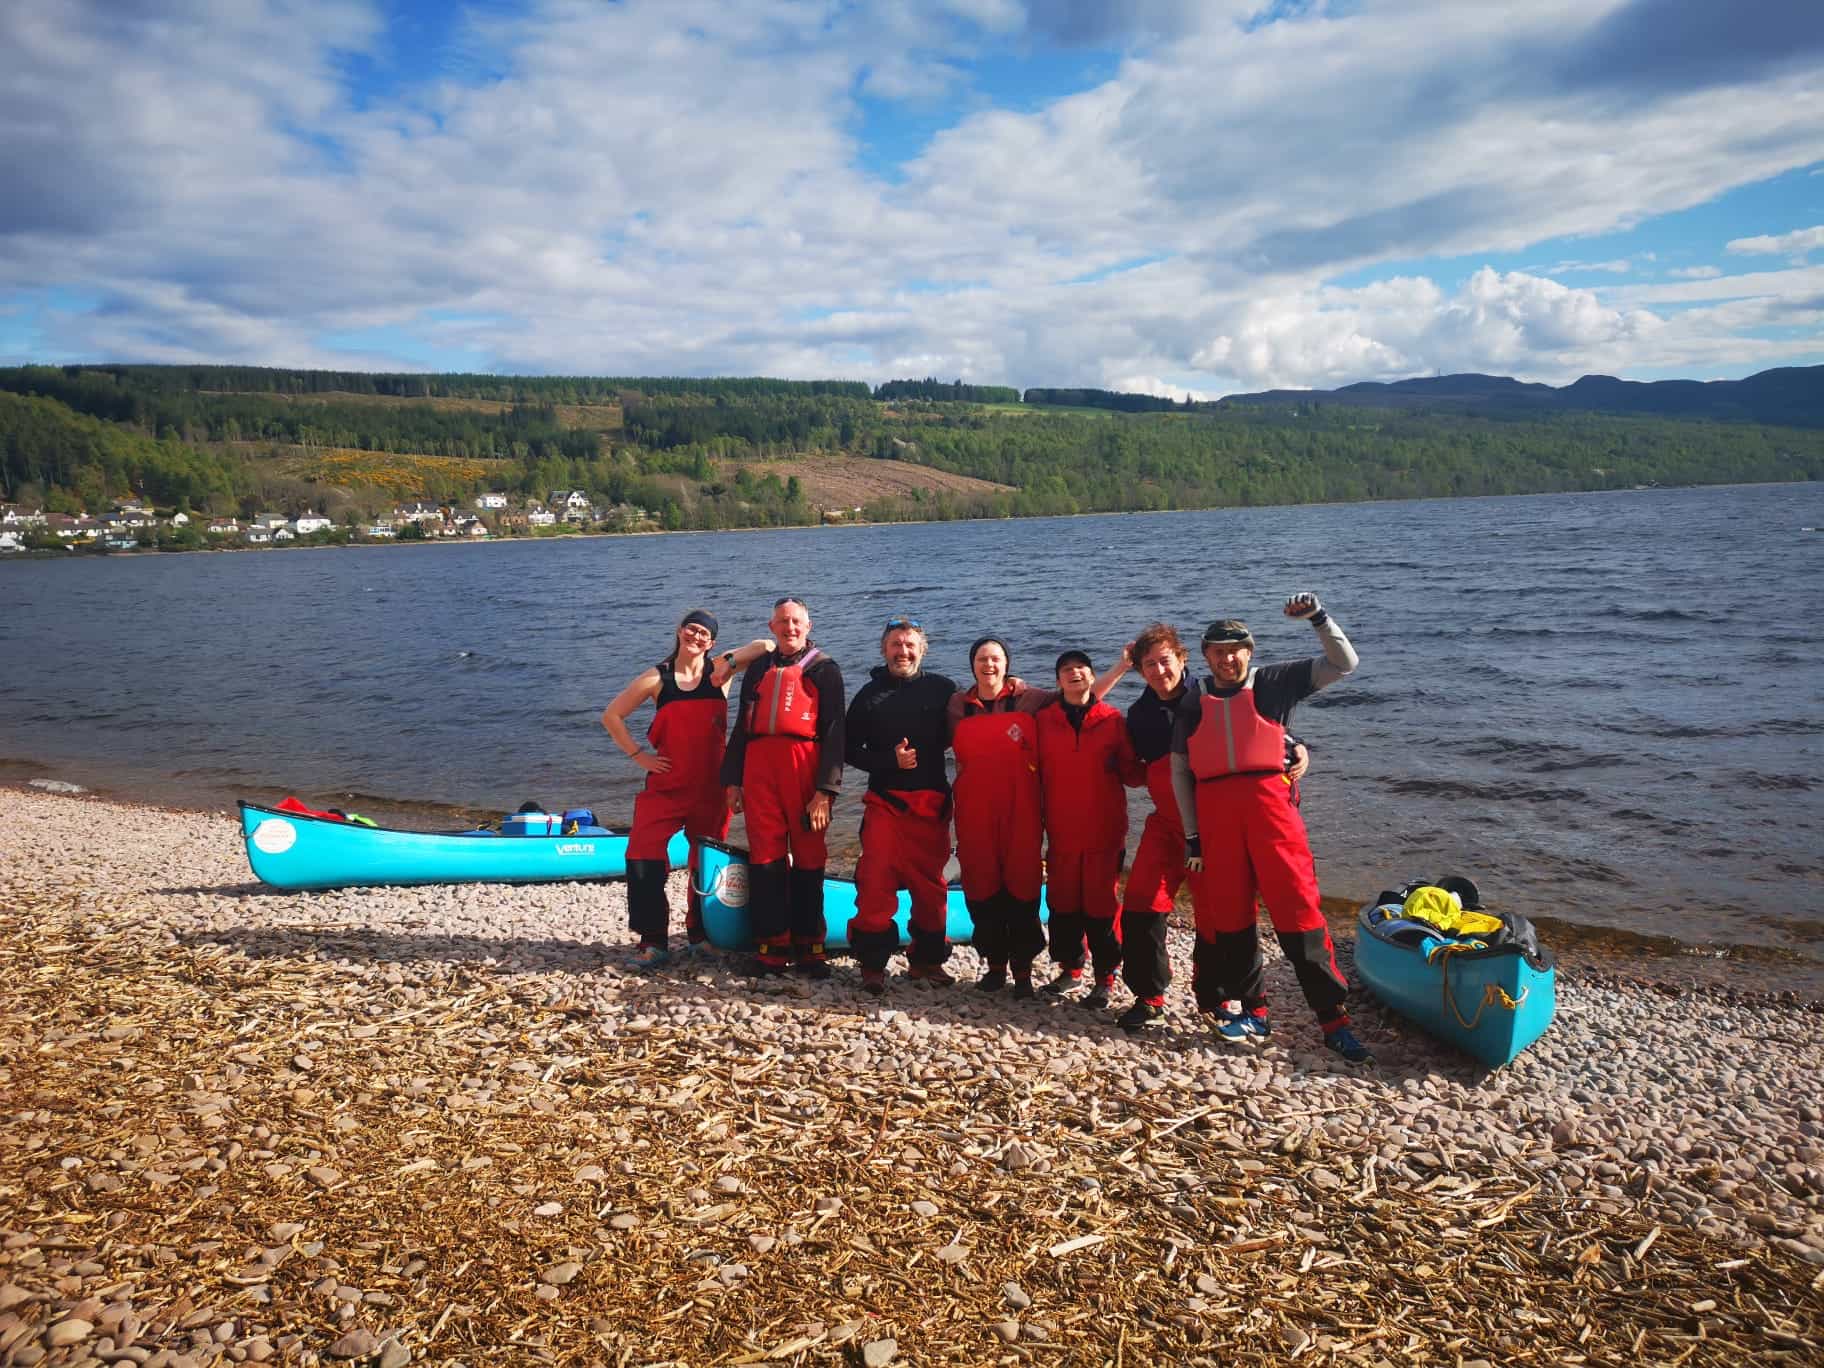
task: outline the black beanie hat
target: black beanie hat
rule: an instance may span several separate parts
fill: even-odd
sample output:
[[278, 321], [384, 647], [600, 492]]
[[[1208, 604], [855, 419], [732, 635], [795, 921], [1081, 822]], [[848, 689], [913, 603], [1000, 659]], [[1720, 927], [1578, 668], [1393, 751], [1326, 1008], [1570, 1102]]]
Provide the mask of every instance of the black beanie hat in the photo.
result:
[[1011, 667], [1011, 653], [1003, 639], [993, 635], [984, 635], [976, 640], [969, 648], [968, 661], [972, 672], [975, 656], [982, 646], [992, 643], [1000, 646]]

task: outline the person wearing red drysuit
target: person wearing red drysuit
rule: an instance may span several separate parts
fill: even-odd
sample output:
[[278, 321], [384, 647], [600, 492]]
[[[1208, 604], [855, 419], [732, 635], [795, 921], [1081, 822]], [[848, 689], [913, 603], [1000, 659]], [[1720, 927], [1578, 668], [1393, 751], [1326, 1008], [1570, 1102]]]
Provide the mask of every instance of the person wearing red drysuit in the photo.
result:
[[798, 972], [815, 979], [828, 979], [823, 886], [827, 859], [826, 832], [835, 795], [840, 791], [844, 762], [844, 684], [839, 666], [810, 641], [811, 617], [803, 601], [789, 595], [776, 601], [769, 627], [777, 646], [748, 667], [742, 682], [737, 725], [725, 754], [721, 773], [731, 811], [745, 812], [750, 854], [750, 918], [757, 949], [750, 969], [761, 976], [782, 973], [795, 962]]
[[1067, 650], [1055, 662], [1059, 696], [1035, 714], [1044, 829], [1046, 834], [1046, 899], [1049, 909], [1049, 952], [1059, 971], [1045, 992], [1062, 996], [1081, 984], [1087, 951], [1093, 966], [1093, 983], [1082, 1003], [1093, 1010], [1105, 1009], [1123, 956], [1118, 885], [1125, 854], [1127, 810], [1124, 779], [1135, 766], [1122, 713], [1093, 695], [1094, 673], [1091, 659], [1081, 650]]
[[[1320, 905], [1313, 859], [1300, 813], [1286, 798], [1283, 769], [1286, 724], [1296, 703], [1354, 671], [1359, 657], [1313, 594], [1297, 594], [1286, 601], [1286, 616], [1310, 620], [1324, 651], [1316, 658], [1252, 668], [1253, 638], [1245, 624], [1229, 618], [1212, 623], [1203, 635], [1203, 652], [1212, 674], [1179, 700], [1173, 740], [1174, 790], [1184, 828], [1197, 924], [1193, 987], [1199, 1007], [1213, 1016], [1218, 1036], [1247, 1043], [1270, 1035], [1256, 912], [1256, 899], [1264, 900], [1284, 952], [1319, 1023], [1326, 1047], [1354, 1064], [1373, 1058], [1353, 1033], [1344, 1006], [1347, 990]], [[1239, 1000], [1240, 1012], [1227, 1009], [1230, 999]]]
[[[1046, 941], [1039, 914], [1042, 880], [1043, 815], [1038, 773], [1036, 712], [1059, 697], [1054, 690], [1034, 689], [1008, 674], [1009, 653], [999, 637], [985, 636], [973, 643], [969, 656], [974, 685], [953, 695], [948, 708], [949, 733], [957, 767], [953, 793], [958, 858], [966, 901], [974, 924], [973, 944], [988, 966], [976, 987], [990, 993], [1006, 986], [1011, 966], [1015, 997], [1032, 997], [1032, 963]], [[1094, 687], [1099, 698], [1127, 668], [1123, 662]]]
[[[1124, 953], [1123, 977], [1135, 1001], [1116, 1023], [1131, 1033], [1164, 1025], [1164, 998], [1172, 978], [1166, 948], [1166, 924], [1185, 876], [1186, 843], [1172, 782], [1171, 746], [1177, 701], [1184, 695], [1188, 652], [1175, 627], [1153, 622], [1137, 635], [1129, 657], [1147, 684], [1146, 690], [1127, 710], [1126, 727], [1139, 774], [1129, 776], [1145, 786], [1153, 802], [1128, 874], [1121, 914]], [[1288, 733], [1285, 759], [1288, 796], [1296, 805], [1299, 781], [1309, 767], [1309, 750]]]
[[[729, 819], [720, 773], [727, 729], [728, 689], [733, 665], [743, 665], [773, 648], [773, 641], [764, 638], [724, 654], [713, 672], [708, 666], [718, 627], [714, 614], [695, 608], [680, 621], [673, 650], [662, 662], [638, 675], [605, 709], [600, 720], [618, 747], [646, 773], [645, 785], [636, 800], [627, 856], [629, 924], [640, 940], [635, 965], [650, 970], [669, 959], [669, 910], [664, 889], [669, 872], [667, 846], [681, 828], [690, 840], [690, 885], [686, 913], [687, 943], [693, 947], [705, 943], [696, 873], [700, 840], [725, 838]], [[645, 747], [631, 736], [626, 719], [646, 701], [655, 703]]]
[[923, 670], [928, 641], [918, 621], [898, 616], [887, 622], [880, 641], [883, 660], [851, 701], [845, 723], [846, 762], [869, 775], [860, 834], [861, 854], [855, 870], [856, 914], [849, 924], [849, 944], [860, 966], [863, 990], [878, 997], [886, 990], [886, 964], [900, 943], [895, 921], [900, 890], [907, 890], [910, 899], [908, 977], [942, 987], [955, 982], [944, 966], [951, 952], [947, 937], [948, 893], [943, 870], [951, 852], [950, 822], [951, 796], [945, 765], [947, 706], [957, 687], [949, 678]]

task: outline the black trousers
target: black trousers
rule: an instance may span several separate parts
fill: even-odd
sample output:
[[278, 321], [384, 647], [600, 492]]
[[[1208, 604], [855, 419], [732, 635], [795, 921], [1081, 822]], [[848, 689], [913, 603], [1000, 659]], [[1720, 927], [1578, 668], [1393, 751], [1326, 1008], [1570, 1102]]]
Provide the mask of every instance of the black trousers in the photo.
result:
[[[1267, 1001], [1257, 927], [1251, 926], [1240, 931], [1217, 933], [1207, 940], [1200, 935], [1193, 950], [1193, 990], [1199, 1009], [1218, 1012], [1224, 999], [1239, 999], [1245, 1012], [1265, 1010]], [[1334, 948], [1327, 927], [1304, 932], [1277, 932], [1277, 938], [1308, 1002], [1322, 1027], [1345, 1021], [1347, 983], [1335, 961]]]
[[1123, 926], [1123, 978], [1136, 1000], [1148, 1002], [1161, 1002], [1172, 980], [1166, 946], [1168, 914], [1142, 910], [1124, 909], [1121, 915]]
[[970, 901], [968, 905], [975, 925], [973, 944], [990, 967], [1023, 966], [1029, 968], [1033, 960], [1046, 944], [1045, 933], [1038, 914], [1039, 899], [1019, 899], [1003, 890], [988, 898]]

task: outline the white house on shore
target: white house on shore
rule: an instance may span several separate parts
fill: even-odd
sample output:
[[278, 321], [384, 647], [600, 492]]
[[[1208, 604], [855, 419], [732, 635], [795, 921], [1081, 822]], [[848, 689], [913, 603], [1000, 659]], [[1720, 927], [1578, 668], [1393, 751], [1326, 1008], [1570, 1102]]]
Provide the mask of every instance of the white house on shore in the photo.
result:
[[25, 549], [18, 531], [9, 529], [0, 531], [0, 553], [20, 552]]
[[398, 506], [394, 509], [394, 517], [396, 521], [412, 521], [421, 523], [444, 520], [442, 511], [437, 505], [421, 502], [412, 503]]
[[272, 532], [267, 528], [256, 523], [248, 526], [245, 532], [245, 541], [251, 545], [270, 544], [273, 538]]
[[487, 492], [475, 497], [474, 506], [477, 510], [505, 510], [508, 506], [508, 499], [506, 494], [502, 492]]
[[331, 528], [333, 524], [329, 518], [314, 514], [310, 514], [298, 517], [290, 526], [297, 535], [308, 535]]
[[382, 539], [395, 539], [396, 533], [393, 523], [381, 521], [372, 524], [364, 528], [365, 535], [371, 538]]
[[538, 508], [529, 508], [525, 516], [528, 527], [547, 527], [555, 525], [557, 521], [557, 515], [548, 509]]

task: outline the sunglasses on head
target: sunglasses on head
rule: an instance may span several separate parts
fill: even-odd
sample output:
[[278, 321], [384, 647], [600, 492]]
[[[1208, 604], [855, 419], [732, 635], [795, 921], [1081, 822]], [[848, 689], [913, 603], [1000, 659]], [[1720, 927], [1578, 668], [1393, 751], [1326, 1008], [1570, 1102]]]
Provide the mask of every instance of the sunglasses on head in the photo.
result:
[[885, 630], [911, 629], [922, 630], [922, 625], [918, 619], [902, 616], [896, 616], [888, 619], [885, 624]]
[[796, 596], [788, 595], [775, 600], [773, 607], [776, 610], [789, 604], [806, 607], [805, 601]]

